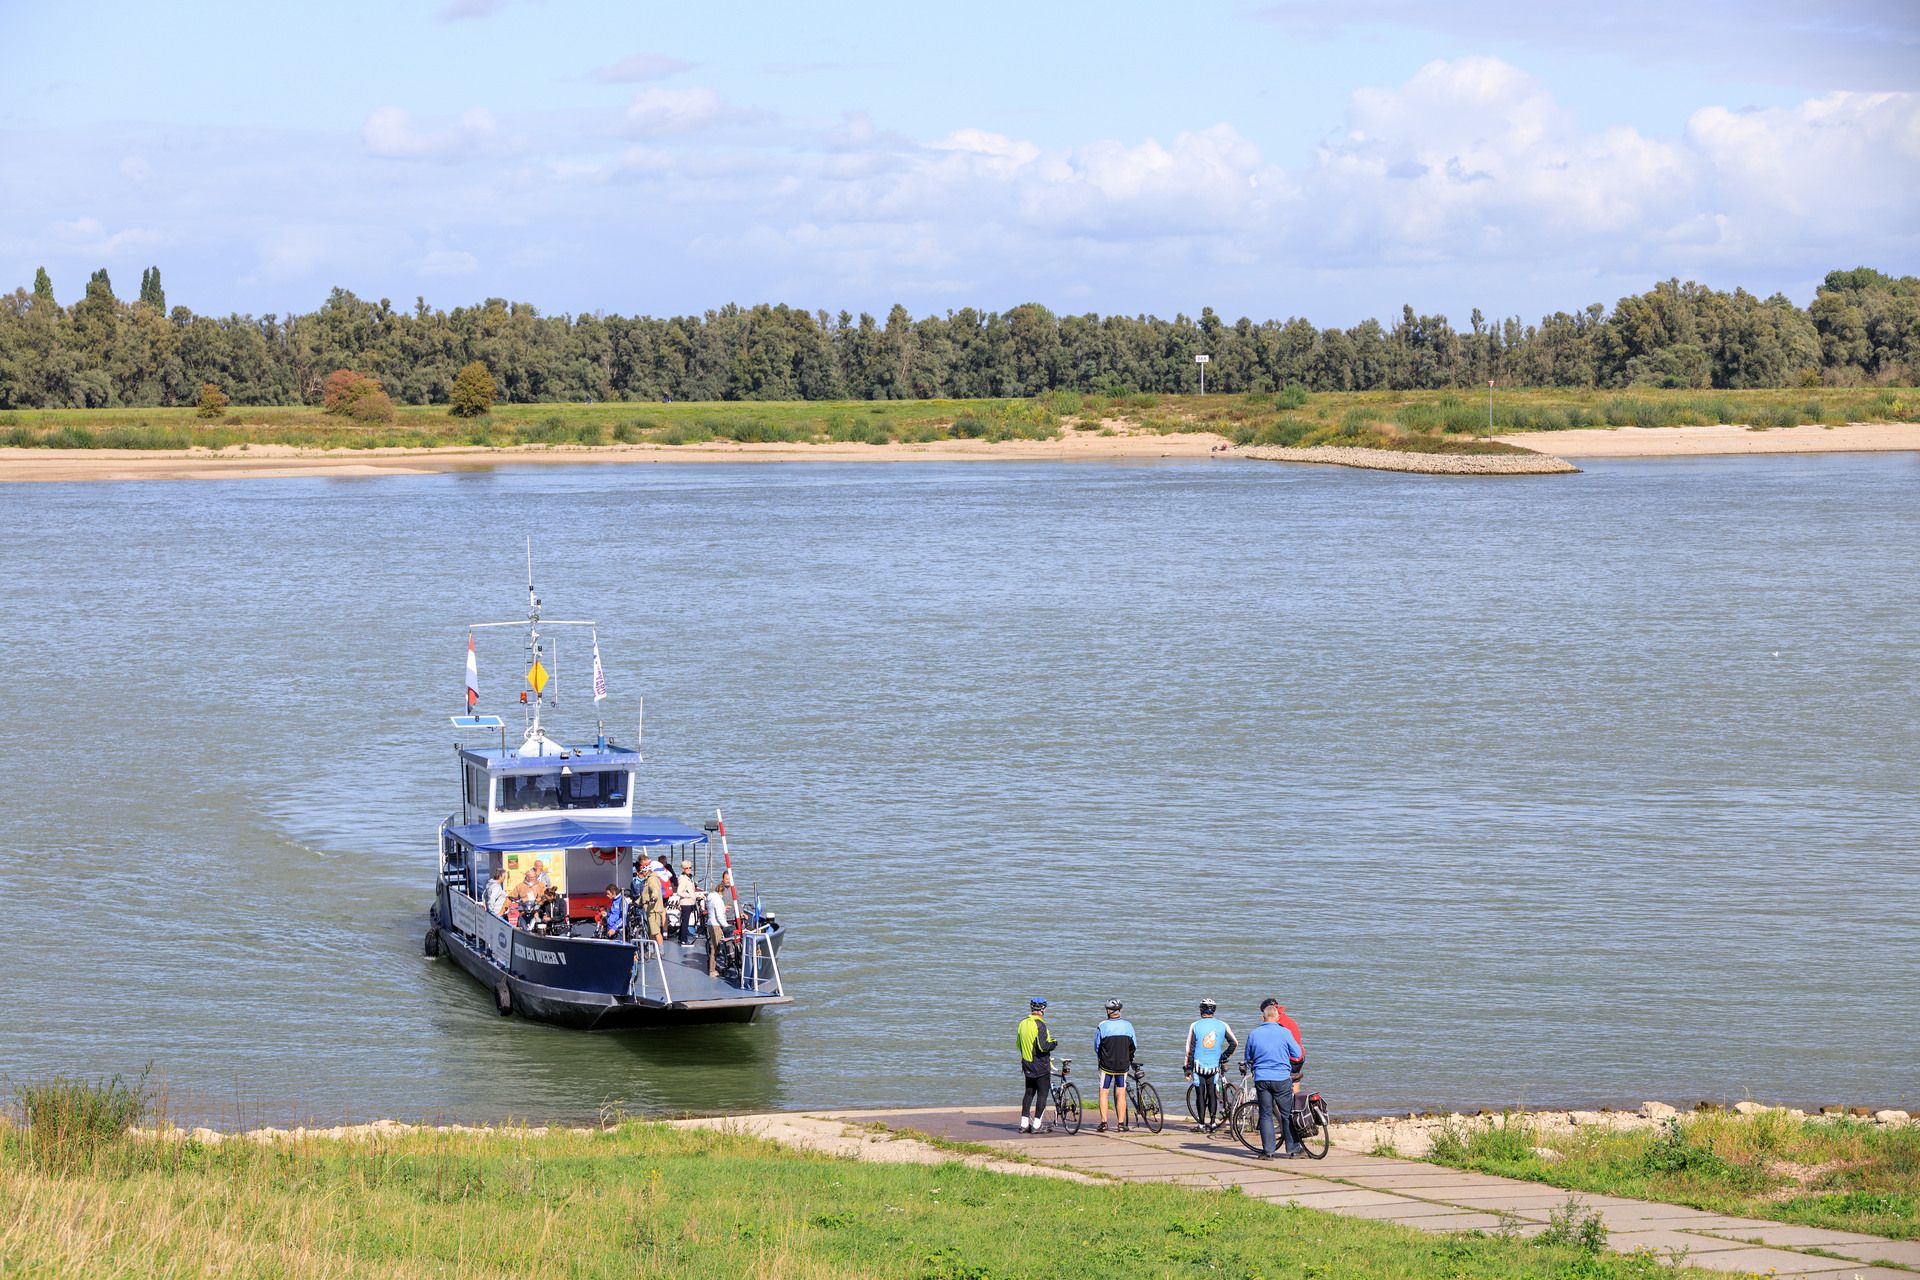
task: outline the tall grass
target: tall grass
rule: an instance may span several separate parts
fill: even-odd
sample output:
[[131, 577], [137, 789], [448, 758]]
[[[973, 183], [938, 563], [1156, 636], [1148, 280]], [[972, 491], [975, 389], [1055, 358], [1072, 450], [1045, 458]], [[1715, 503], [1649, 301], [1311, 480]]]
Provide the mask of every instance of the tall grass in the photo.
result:
[[12, 1091], [13, 1109], [23, 1126], [15, 1139], [24, 1155], [37, 1163], [63, 1167], [93, 1157], [102, 1146], [125, 1141], [130, 1128], [145, 1119], [152, 1109], [154, 1097], [147, 1084], [148, 1070], [130, 1083], [121, 1075], [89, 1079], [60, 1073], [18, 1081], [6, 1080]]

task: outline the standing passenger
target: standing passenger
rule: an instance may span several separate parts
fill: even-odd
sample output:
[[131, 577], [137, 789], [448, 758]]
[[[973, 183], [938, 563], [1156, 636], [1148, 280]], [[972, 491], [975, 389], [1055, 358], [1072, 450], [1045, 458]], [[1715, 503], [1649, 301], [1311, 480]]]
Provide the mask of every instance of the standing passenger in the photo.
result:
[[657, 876], [646, 874], [642, 883], [640, 900], [646, 936], [655, 943], [661, 942], [664, 923], [663, 899]]
[[1106, 1132], [1110, 1089], [1115, 1096], [1118, 1115], [1118, 1132], [1128, 1132], [1127, 1115], [1127, 1073], [1132, 1067], [1136, 1050], [1135, 1032], [1130, 1022], [1119, 1017], [1123, 1007], [1121, 1000], [1113, 999], [1106, 1004], [1107, 1019], [1096, 1026], [1095, 1050], [1100, 1076], [1099, 1102], [1101, 1118], [1098, 1132]]
[[716, 885], [706, 896], [706, 926], [709, 945], [709, 976], [718, 976], [718, 956], [729, 925], [727, 901], [720, 891], [720, 886]]
[[682, 862], [680, 874], [675, 883], [673, 903], [679, 910], [678, 941], [684, 946], [691, 944], [694, 936], [699, 898], [698, 886], [694, 876], [694, 863], [689, 860]]
[[626, 901], [616, 884], [610, 883], [607, 887], [608, 905], [603, 918], [604, 922], [603, 937], [614, 939], [624, 939], [626, 931]]
[[494, 916], [504, 918], [507, 904], [504, 882], [505, 871], [494, 871], [485, 889], [485, 905], [488, 912]]

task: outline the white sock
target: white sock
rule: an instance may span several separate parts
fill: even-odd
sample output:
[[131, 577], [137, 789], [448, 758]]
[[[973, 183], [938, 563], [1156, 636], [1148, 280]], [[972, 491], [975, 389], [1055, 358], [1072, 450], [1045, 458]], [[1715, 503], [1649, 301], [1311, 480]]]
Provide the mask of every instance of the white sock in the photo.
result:
[[1020, 1119], [1020, 1130], [1024, 1132], [1028, 1130], [1029, 1126], [1029, 1119], [1024, 1113]]

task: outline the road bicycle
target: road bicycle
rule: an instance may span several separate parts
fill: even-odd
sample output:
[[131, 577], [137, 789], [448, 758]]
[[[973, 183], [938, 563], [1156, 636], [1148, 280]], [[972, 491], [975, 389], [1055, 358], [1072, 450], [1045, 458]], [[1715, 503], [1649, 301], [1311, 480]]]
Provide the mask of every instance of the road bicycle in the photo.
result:
[[[1325, 1159], [1331, 1144], [1328, 1110], [1320, 1094], [1283, 1096], [1280, 1101], [1290, 1106], [1294, 1124], [1294, 1139], [1311, 1159]], [[1257, 1153], [1263, 1152], [1258, 1099], [1255, 1094], [1240, 1102], [1233, 1114], [1231, 1130], [1244, 1146]], [[1275, 1116], [1276, 1144], [1283, 1138], [1278, 1115]]]
[[1196, 1124], [1212, 1132], [1223, 1126], [1231, 1127], [1234, 1112], [1244, 1094], [1245, 1077], [1250, 1068], [1242, 1061], [1239, 1065], [1241, 1081], [1237, 1083], [1223, 1080], [1224, 1067], [1216, 1073], [1217, 1108], [1211, 1125], [1201, 1120], [1199, 1104], [1199, 1086], [1197, 1082], [1189, 1085], [1186, 1094], [1187, 1112]]
[[1145, 1125], [1150, 1132], [1158, 1134], [1164, 1126], [1164, 1113], [1157, 1089], [1147, 1080], [1142, 1066], [1136, 1062], [1129, 1068], [1127, 1090], [1130, 1110], [1134, 1118]]
[[1082, 1108], [1080, 1096], [1077, 1086], [1067, 1081], [1071, 1063], [1071, 1059], [1063, 1059], [1061, 1067], [1051, 1073], [1058, 1081], [1051, 1087], [1051, 1101], [1055, 1118], [1049, 1129], [1057, 1125], [1070, 1135], [1077, 1134], [1081, 1126]]

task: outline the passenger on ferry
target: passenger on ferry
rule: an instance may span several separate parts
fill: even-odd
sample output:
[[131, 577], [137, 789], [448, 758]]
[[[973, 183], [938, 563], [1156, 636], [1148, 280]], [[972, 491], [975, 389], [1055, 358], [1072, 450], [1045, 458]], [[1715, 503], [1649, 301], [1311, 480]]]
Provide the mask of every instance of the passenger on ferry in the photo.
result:
[[603, 938], [624, 939], [626, 931], [626, 899], [620, 892], [617, 884], [611, 883], [607, 887], [608, 905], [601, 917], [601, 926], [598, 936]]
[[504, 917], [506, 908], [506, 893], [504, 883], [504, 871], [495, 871], [490, 878], [485, 891], [485, 905], [488, 912], [497, 917]]
[[724, 874], [722, 884], [718, 884], [706, 895], [706, 924], [709, 947], [709, 976], [718, 976], [718, 959], [729, 924], [727, 902], [721, 888], [731, 883], [730, 872]]
[[549, 884], [543, 894], [542, 909], [546, 933], [566, 934], [569, 930], [566, 899]]
[[641, 904], [647, 937], [656, 943], [662, 941], [664, 922], [663, 896], [658, 878], [651, 874], [646, 874], [642, 883]]
[[678, 941], [683, 945], [691, 945], [694, 937], [699, 897], [698, 887], [694, 875], [694, 863], [690, 860], [682, 861], [680, 874], [676, 881], [673, 901], [679, 912]]

